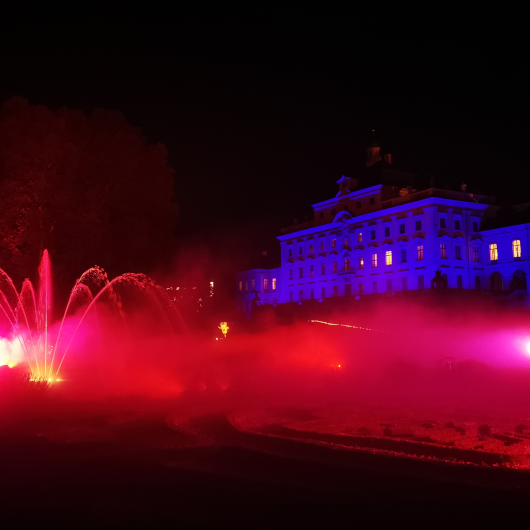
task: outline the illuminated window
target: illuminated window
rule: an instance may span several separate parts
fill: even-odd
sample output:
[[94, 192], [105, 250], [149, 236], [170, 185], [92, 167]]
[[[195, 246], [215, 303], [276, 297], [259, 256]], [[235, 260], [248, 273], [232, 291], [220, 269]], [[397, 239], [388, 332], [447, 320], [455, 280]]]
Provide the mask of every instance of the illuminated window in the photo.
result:
[[310, 277], [314, 277], [314, 265], [310, 265]]
[[276, 278], [272, 278], [272, 290], [275, 291], [277, 287], [277, 280]]
[[415, 223], [415, 230], [417, 231], [421, 231], [422, 227], [422, 225], [421, 220], [416, 220]]
[[337, 271], [337, 263], [335, 260], [333, 263], [332, 269], [333, 273], [336, 273]]
[[446, 229], [446, 219], [443, 217], [441, 217], [440, 220], [440, 228], [442, 229]]
[[299, 255], [302, 255], [303, 250], [301, 245], [299, 248]]
[[372, 267], [377, 267], [377, 254], [372, 254]]
[[361, 281], [359, 284], [359, 295], [364, 295], [364, 285]]
[[473, 224], [473, 230], [474, 232], [478, 232], [479, 231], [478, 222], [474, 221]]
[[347, 247], [349, 247], [349, 239], [347, 238], [345, 238], [344, 242], [344, 246]]
[[241, 293], [243, 286], [243, 282], [241, 281], [239, 281], [239, 290]]
[[513, 257], [516, 258], [520, 258], [521, 256], [521, 247], [520, 240], [513, 240], [512, 243], [512, 247]]
[[385, 254], [385, 264], [388, 265], [392, 265], [392, 251], [386, 251]]
[[292, 280], [293, 278], [293, 269], [289, 269], [289, 280]]
[[321, 290], [321, 298], [324, 299], [325, 297], [325, 287], [322, 287]]
[[403, 277], [402, 280], [402, 289], [403, 291], [407, 291], [408, 289], [408, 284], [407, 277]]
[[324, 275], [325, 273], [325, 263], [322, 263], [321, 266], [321, 275]]
[[377, 294], [378, 292], [378, 284], [376, 280], [374, 280], [373, 283], [373, 294]]
[[387, 238], [390, 237], [390, 227], [385, 227], [384, 232], [385, 235], [383, 236]]
[[303, 267], [299, 267], [299, 278], [303, 278]]
[[344, 263], [344, 269], [345, 271], [349, 271], [350, 269], [350, 260], [349, 258], [345, 258]]
[[417, 260], [422, 260], [424, 259], [423, 254], [423, 245], [418, 245], [417, 248]]
[[479, 260], [479, 251], [478, 247], [473, 247], [473, 261], [478, 262]]
[[461, 247], [457, 245], [456, 247], [455, 245], [455, 259], [460, 260], [462, 259], [461, 254]]
[[489, 245], [490, 256], [490, 260], [493, 261], [497, 261], [498, 259], [498, 253], [497, 244], [495, 243], [493, 243]]
[[364, 267], [364, 259], [363, 257], [359, 257], [358, 260], [358, 267], [359, 269], [363, 269]]
[[362, 234], [360, 231], [357, 235], [357, 241], [358, 243], [362, 243]]
[[255, 279], [252, 279], [251, 282], [251, 287], [253, 293], [255, 290]]
[[447, 258], [446, 247], [446, 245], [444, 244], [440, 244], [440, 258], [445, 259]]
[[402, 248], [401, 251], [401, 262], [407, 262], [407, 250], [404, 248]]
[[311, 254], [315, 251], [313, 250], [314, 248], [312, 243], [309, 247], [309, 253]]
[[293, 254], [292, 249], [289, 249], [288, 254], [289, 257], [292, 257]]
[[323, 251], [325, 250], [325, 244], [326, 243], [322, 242], [320, 244], [320, 250]]
[[455, 219], [454, 223], [455, 227], [455, 230], [461, 230], [461, 224], [459, 219]]
[[249, 293], [248, 292], [248, 280], [245, 280], [245, 292]]
[[332, 242], [332, 248], [336, 248], [336, 239], [333, 239]]
[[371, 230], [371, 240], [375, 240], [376, 238], [376, 232], [375, 230]]
[[335, 285], [333, 287], [333, 295], [334, 297], [338, 296], [338, 287], [339, 286]]
[[263, 288], [264, 292], [268, 292], [268, 278], [264, 278], [263, 281]]
[[422, 275], [418, 276], [418, 289], [424, 289], [424, 277], [425, 276]]
[[406, 225], [403, 223], [401, 223], [399, 228], [400, 234], [405, 234], [406, 229]]

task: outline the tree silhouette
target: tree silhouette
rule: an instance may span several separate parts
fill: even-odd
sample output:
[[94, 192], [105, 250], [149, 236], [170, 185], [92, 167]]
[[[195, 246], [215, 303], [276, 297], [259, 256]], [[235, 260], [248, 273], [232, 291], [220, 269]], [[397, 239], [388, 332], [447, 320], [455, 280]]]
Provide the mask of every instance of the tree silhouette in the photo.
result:
[[130, 125], [120, 112], [97, 110], [90, 114], [66, 109], [54, 111], [40, 105], [31, 105], [24, 99], [15, 97], [3, 104], [0, 110], [0, 265], [19, 281], [35, 274], [42, 251], [48, 247], [54, 264], [54, 276], [60, 285], [72, 282], [85, 269], [97, 263], [105, 268], [112, 275], [127, 271], [145, 272], [165, 259], [172, 250], [177, 212], [173, 194], [173, 172], [167, 164], [167, 152], [163, 145], [147, 145], [139, 129]]

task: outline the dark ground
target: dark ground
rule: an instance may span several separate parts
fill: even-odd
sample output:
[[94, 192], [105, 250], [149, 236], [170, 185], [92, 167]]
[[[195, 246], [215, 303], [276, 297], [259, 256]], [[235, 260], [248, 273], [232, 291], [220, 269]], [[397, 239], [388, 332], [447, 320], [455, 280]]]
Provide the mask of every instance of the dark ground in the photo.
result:
[[[105, 403], [103, 408], [85, 405], [65, 406], [59, 414], [42, 411], [25, 421], [3, 425], [0, 434], [0, 495], [2, 510], [2, 528], [30, 528], [43, 525], [55, 528], [363, 528], [387, 526], [429, 527], [476, 527], [483, 523], [509, 525], [510, 520], [524, 525], [530, 488], [530, 476], [527, 472], [485, 466], [461, 465], [348, 450], [237, 430], [227, 419], [229, 404], [218, 403], [217, 411], [205, 413], [206, 407], [194, 404], [183, 417], [181, 403], [134, 404], [136, 412], [131, 412], [131, 403]], [[286, 409], [281, 414], [304, 418], [305, 411]]]

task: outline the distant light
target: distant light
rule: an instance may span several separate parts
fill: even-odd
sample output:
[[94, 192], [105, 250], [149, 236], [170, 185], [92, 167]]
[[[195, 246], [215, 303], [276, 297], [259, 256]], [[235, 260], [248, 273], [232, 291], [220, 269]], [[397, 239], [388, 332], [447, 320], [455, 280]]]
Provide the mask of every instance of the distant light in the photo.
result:
[[530, 339], [526, 344], [526, 351], [529, 356], [530, 354]]

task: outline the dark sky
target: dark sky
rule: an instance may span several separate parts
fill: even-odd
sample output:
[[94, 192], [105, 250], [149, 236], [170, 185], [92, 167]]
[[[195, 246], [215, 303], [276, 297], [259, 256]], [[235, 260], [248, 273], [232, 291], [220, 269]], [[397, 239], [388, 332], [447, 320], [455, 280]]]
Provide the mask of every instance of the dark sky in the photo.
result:
[[[527, 100], [529, 92], [528, 45], [515, 13], [454, 10], [437, 3], [423, 10], [391, 12], [382, 3], [337, 10], [324, 4], [292, 3], [289, 8], [254, 2], [238, 8], [195, 3], [193, 9], [168, 9], [143, 2], [144, 9], [101, 7], [91, 3], [59, 9], [48, 3], [42, 11], [29, 10], [4, 17], [0, 41], [1, 59], [0, 100], [19, 95], [54, 108], [64, 106], [86, 110], [99, 107], [121, 110], [130, 122], [141, 128], [149, 141], [166, 144], [175, 173], [176, 197], [181, 209], [179, 233], [221, 248], [267, 246], [282, 224], [289, 223], [312, 203], [330, 198], [341, 175], [352, 174], [363, 161], [365, 144], [373, 127], [380, 144], [393, 154], [393, 160], [402, 167], [434, 173], [439, 184], [465, 179], [473, 190], [495, 192], [497, 187], [518, 191], [527, 186], [526, 153], [529, 144]], [[220, 230], [228, 230], [234, 237], [220, 238]]]

